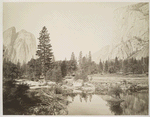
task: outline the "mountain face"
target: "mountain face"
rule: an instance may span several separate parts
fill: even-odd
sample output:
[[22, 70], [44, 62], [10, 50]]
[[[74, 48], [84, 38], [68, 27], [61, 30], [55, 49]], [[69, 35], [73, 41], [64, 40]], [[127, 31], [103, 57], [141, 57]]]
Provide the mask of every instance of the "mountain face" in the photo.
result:
[[135, 37], [137, 37], [142, 40], [147, 41], [149, 37], [149, 4], [147, 3], [140, 3], [136, 4], [121, 8], [115, 10], [114, 13], [114, 31], [113, 35], [112, 44], [114, 45], [118, 44], [123, 40], [124, 42], [131, 39]]
[[149, 50], [148, 52], [149, 48], [149, 44], [147, 44], [147, 45], [137, 52], [131, 56], [129, 57], [132, 58], [141, 59], [141, 55], [143, 57], [145, 57], [149, 56]]
[[99, 63], [101, 58], [102, 61], [107, 60], [109, 53], [110, 49], [110, 45], [108, 45], [104, 47], [99, 51], [97, 52], [92, 55], [92, 60], [93, 60], [97, 63]]
[[[139, 53], [138, 52], [142, 50], [148, 51], [144, 53], [150, 52], [149, 51], [149, 48], [148, 49], [147, 46], [150, 47], [148, 46], [148, 42], [140, 39], [135, 38], [131, 38], [133, 39], [128, 40], [124, 42], [125, 41], [120, 42], [120, 44], [116, 45], [111, 51], [108, 56], [109, 59], [115, 59], [113, 58], [118, 57], [120, 59], [124, 59], [128, 58], [132, 56], [137, 59], [137, 58], [140, 59], [142, 57], [144, 57], [148, 54], [144, 55], [141, 55], [141, 57], [137, 57], [133, 54]], [[145, 48], [147, 49], [144, 49]]]
[[103, 50], [102, 48], [97, 54], [97, 57], [99, 59], [95, 59], [96, 57], [93, 57], [93, 60], [98, 63], [100, 59], [104, 61], [105, 60], [109, 59], [113, 59], [116, 57], [118, 57], [120, 59], [124, 59], [132, 57], [138, 59], [139, 59], [142, 57], [150, 56], [149, 55], [149, 13], [149, 4], [147, 3], [140, 3], [132, 5], [125, 7], [116, 9], [114, 12], [114, 22], [112, 44], [110, 45], [111, 49], [105, 49], [110, 51], [104, 54], [106, 55], [100, 58], [100, 55], [105, 52]]
[[3, 32], [3, 49], [5, 50], [4, 53], [4, 58], [7, 58], [5, 59], [12, 61], [10, 62], [17, 63], [19, 61], [21, 64], [26, 63], [32, 58], [35, 58], [36, 50], [37, 50], [36, 47], [36, 40], [35, 36], [31, 33], [24, 30], [22, 30], [18, 32], [17, 33], [15, 27], [12, 27], [7, 30]]

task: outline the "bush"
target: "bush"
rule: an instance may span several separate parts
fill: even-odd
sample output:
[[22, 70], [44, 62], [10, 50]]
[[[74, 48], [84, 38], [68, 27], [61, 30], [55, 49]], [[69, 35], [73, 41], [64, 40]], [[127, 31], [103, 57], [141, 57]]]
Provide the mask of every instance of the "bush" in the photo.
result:
[[61, 95], [59, 95], [63, 93], [61, 86], [55, 85], [51, 88], [49, 89], [36, 90], [32, 91], [28, 91], [29, 87], [29, 86], [25, 84], [21, 84], [17, 85], [14, 80], [10, 80], [6, 79], [8, 80], [4, 80], [3, 85], [3, 114], [6, 115], [30, 115], [34, 114], [39, 115], [52, 115], [67, 114], [67, 109], [66, 104], [67, 106], [69, 102]]
[[112, 66], [110, 66], [108, 70], [110, 74], [111, 73], [115, 73], [115, 68]]
[[76, 74], [75, 76], [75, 80], [81, 79], [85, 82], [89, 81], [88, 80], [87, 74], [85, 73], [79, 73], [81, 74]]
[[63, 92], [62, 88], [58, 85], [54, 85], [51, 89], [51, 91], [52, 91], [56, 94], [62, 94]]
[[51, 71], [51, 69], [47, 71], [46, 75], [46, 79], [49, 80], [56, 82], [61, 82], [62, 81], [62, 77], [61, 68], [59, 67], [54, 67]]
[[22, 84], [16, 85], [14, 80], [10, 79], [4, 79], [3, 84], [3, 114], [6, 115], [19, 115], [26, 114], [28, 111], [29, 107], [38, 104], [36, 103], [40, 101], [34, 97], [29, 97], [29, 91], [28, 93], [29, 86], [25, 84]]
[[108, 94], [112, 96], [113, 98], [115, 96], [116, 99], [117, 97], [120, 98], [120, 94], [123, 92], [121, 88], [119, 87], [121, 86], [117, 86], [117, 85], [113, 87], [111, 87], [111, 88], [108, 92]]
[[57, 95], [60, 94], [61, 89], [60, 88], [62, 87], [60, 87], [56, 85], [54, 86], [53, 87], [48, 89], [45, 88], [41, 90], [36, 91], [39, 93], [40, 97], [39, 97], [42, 102], [40, 104], [30, 108], [28, 114], [43, 115], [60, 115], [67, 114], [68, 110], [67, 112], [67, 108], [66, 106], [70, 103], [61, 95]]
[[21, 73], [19, 67], [15, 64], [9, 61], [5, 61], [4, 59], [3, 64], [3, 77], [5, 78], [7, 78], [10, 79], [8, 78], [15, 79], [21, 76]]

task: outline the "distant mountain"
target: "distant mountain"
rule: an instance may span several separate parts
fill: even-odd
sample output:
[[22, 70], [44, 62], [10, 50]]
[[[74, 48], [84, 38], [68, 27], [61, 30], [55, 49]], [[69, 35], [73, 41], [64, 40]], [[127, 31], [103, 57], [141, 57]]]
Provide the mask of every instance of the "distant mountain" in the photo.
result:
[[[114, 29], [112, 43], [109, 47], [108, 49], [108, 46], [102, 48], [101, 50], [94, 54], [93, 55], [93, 60], [98, 63], [100, 59], [103, 60], [109, 59], [113, 59], [116, 57], [118, 57], [120, 59], [124, 59], [132, 57], [135, 58], [139, 59], [142, 57], [150, 56], [149, 55], [149, 4], [147, 3], [139, 3], [137, 4], [132, 5], [125, 7], [116, 9], [114, 12]], [[108, 52], [104, 52], [104, 48]], [[110, 48], [111, 46], [111, 50]], [[108, 51], [109, 49], [109, 53]]]
[[93, 60], [97, 63], [99, 63], [101, 58], [102, 62], [103, 61], [108, 59], [108, 57], [110, 49], [110, 45], [106, 45], [108, 46], [105, 46], [100, 50], [92, 55], [92, 60]]
[[32, 58], [35, 58], [36, 50], [37, 49], [36, 44], [36, 40], [35, 36], [31, 33], [26, 31], [27, 30], [22, 30], [18, 32], [17, 33], [15, 27], [12, 27], [3, 32], [3, 49], [5, 50], [4, 53], [4, 58], [8, 59], [9, 60], [14, 63], [17, 63], [19, 61], [21, 64], [26, 63]]

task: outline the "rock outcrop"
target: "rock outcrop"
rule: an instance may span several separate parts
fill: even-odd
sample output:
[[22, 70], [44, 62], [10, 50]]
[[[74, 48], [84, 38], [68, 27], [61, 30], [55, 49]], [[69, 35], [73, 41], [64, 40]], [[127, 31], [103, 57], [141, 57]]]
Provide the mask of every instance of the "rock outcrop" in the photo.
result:
[[100, 59], [103, 61], [107, 59], [113, 59], [116, 57], [118, 57], [120, 59], [124, 59], [132, 57], [139, 59], [141, 59], [141, 57], [144, 57], [149, 56], [149, 15], [149, 4], [147, 3], [140, 3], [132, 5], [125, 7], [116, 9], [114, 12], [114, 29], [112, 43], [109, 48], [109, 46], [102, 47], [105, 48], [105, 52], [102, 48], [97, 54], [97, 58], [94, 54], [93, 60], [98, 63]]
[[21, 64], [26, 63], [32, 58], [35, 58], [36, 50], [37, 46], [36, 48], [36, 40], [35, 36], [31, 33], [24, 30], [22, 30], [18, 32], [17, 33], [15, 27], [12, 27], [8, 29], [9, 30], [4, 31], [3, 36], [3, 44], [4, 54], [4, 58], [7, 58], [5, 59], [12, 61], [10, 62], [17, 63], [19, 61]]

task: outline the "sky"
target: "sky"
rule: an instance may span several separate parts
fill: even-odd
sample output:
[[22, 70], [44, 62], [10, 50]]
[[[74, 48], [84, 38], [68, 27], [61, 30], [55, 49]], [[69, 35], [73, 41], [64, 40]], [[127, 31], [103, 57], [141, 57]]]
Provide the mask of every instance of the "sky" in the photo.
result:
[[136, 3], [131, 2], [121, 2], [119, 3], [115, 2], [111, 3], [107, 2], [108, 3], [100, 2], [45, 2], [37, 2], [31, 3], [33, 2], [16, 3], [5, 2], [3, 5], [3, 31], [4, 31], [13, 26], [15, 27], [17, 32], [23, 29], [34, 34], [38, 44], [39, 33], [45, 25], [50, 34], [50, 38], [53, 52], [56, 60], [63, 60], [66, 58], [68, 61], [71, 57], [71, 53], [74, 52], [76, 57], [80, 56], [78, 55], [81, 50], [84, 55], [88, 54], [90, 50], [92, 54], [98, 51], [103, 47], [111, 44], [112, 35], [113, 29], [113, 13], [115, 9]]

